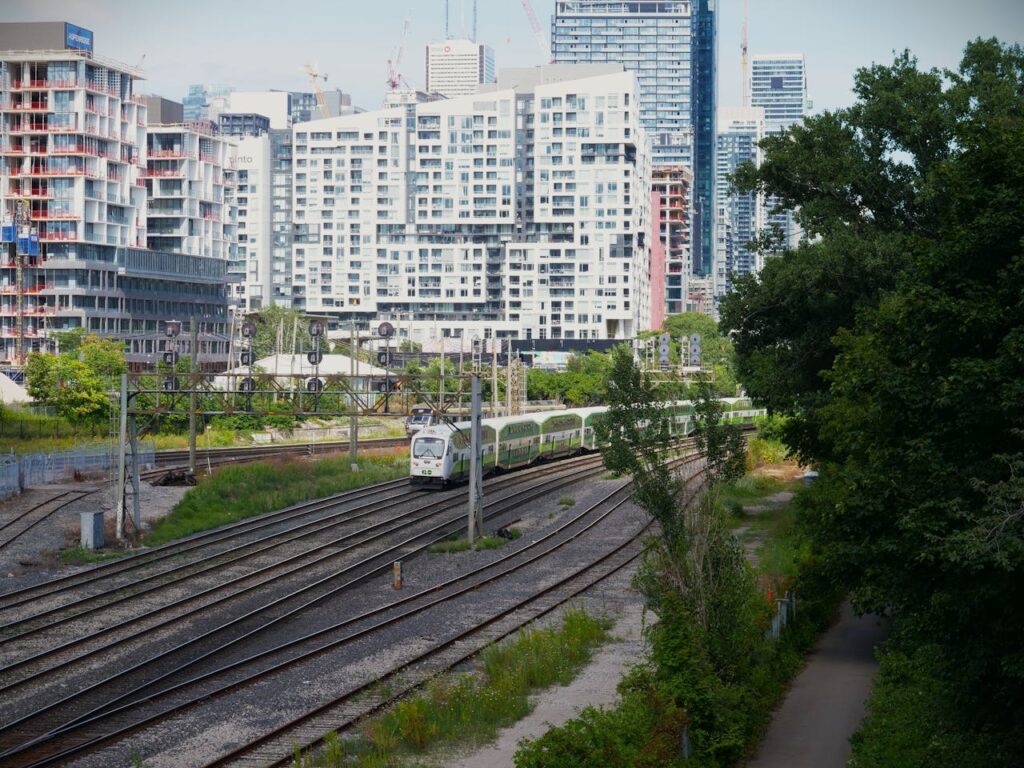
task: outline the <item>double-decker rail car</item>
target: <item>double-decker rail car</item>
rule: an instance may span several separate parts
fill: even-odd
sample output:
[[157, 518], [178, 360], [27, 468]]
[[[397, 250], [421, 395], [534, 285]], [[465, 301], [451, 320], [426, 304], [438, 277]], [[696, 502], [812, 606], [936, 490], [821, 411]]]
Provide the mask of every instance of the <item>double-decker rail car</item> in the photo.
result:
[[[498, 470], [510, 470], [529, 465], [541, 460], [552, 460], [570, 456], [581, 452], [597, 450], [596, 426], [607, 407], [591, 407], [486, 419], [482, 419], [482, 467], [485, 475]], [[410, 479], [412, 483], [443, 486], [468, 479], [470, 464], [470, 421], [440, 423], [424, 427], [413, 435], [410, 453]], [[693, 404], [687, 401], [666, 404], [672, 413], [671, 430], [673, 435], [684, 436], [692, 432], [695, 424]], [[726, 398], [724, 420], [751, 424], [755, 417], [765, 411], [751, 409], [747, 401]]]

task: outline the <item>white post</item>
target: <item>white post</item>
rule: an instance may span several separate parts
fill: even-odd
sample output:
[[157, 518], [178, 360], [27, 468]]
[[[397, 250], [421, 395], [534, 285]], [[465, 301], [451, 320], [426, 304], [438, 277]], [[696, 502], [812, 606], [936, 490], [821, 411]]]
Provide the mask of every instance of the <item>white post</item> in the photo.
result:
[[478, 535], [483, 536], [483, 485], [482, 480], [483, 474], [481, 450], [482, 445], [481, 410], [481, 385], [479, 373], [473, 373], [471, 381], [471, 453], [468, 522], [468, 540], [471, 546]]

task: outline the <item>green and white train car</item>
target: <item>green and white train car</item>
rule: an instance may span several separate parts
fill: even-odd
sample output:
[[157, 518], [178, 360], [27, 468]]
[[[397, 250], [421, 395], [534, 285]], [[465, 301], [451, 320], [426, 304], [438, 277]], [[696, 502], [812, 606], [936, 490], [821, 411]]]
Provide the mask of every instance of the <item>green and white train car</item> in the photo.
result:
[[[607, 407], [592, 407], [486, 419], [482, 423], [482, 464], [484, 473], [489, 474], [497, 470], [511, 470], [543, 460], [552, 460], [598, 449], [595, 427]], [[410, 453], [410, 479], [413, 483], [445, 486], [468, 479], [470, 466], [470, 421], [455, 423], [443, 423], [425, 427], [413, 436]], [[672, 412], [672, 433], [681, 436], [689, 434], [694, 428], [693, 404], [686, 400], [666, 405]], [[726, 420], [748, 423], [764, 411], [751, 409], [745, 401], [725, 400], [729, 409], [724, 415]]]

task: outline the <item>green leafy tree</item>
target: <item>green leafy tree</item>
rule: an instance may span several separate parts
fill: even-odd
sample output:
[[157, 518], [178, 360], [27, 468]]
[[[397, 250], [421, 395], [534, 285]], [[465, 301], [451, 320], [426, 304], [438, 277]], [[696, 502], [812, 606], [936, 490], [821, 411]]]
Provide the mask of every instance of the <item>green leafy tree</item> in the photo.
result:
[[32, 353], [26, 363], [27, 391], [34, 400], [55, 408], [57, 414], [70, 420], [107, 418], [111, 405], [112, 391], [117, 387], [117, 377], [127, 371], [123, 343], [91, 335], [81, 336], [80, 342], [59, 355]]
[[979, 40], [969, 43], [958, 71], [920, 71], [910, 54], [857, 72], [854, 107], [809, 118], [786, 135], [765, 139], [765, 163], [737, 174], [739, 187], [773, 195], [792, 208], [811, 242], [768, 262], [759, 278], [742, 278], [723, 306], [723, 326], [734, 330], [740, 375], [750, 394], [786, 415], [786, 441], [822, 471], [815, 504], [807, 505], [803, 519], [819, 561], [851, 591], [858, 607], [895, 616], [898, 641], [912, 652], [926, 647], [962, 715], [960, 727], [998, 733], [1010, 748], [990, 765], [1009, 765], [1024, 747], [1024, 662], [1020, 638], [1024, 636], [1024, 408], [1024, 54], [1020, 47]]
[[53, 331], [51, 335], [57, 346], [57, 350], [59, 354], [66, 354], [75, 355], [87, 333], [85, 328], [77, 327], [66, 331]]
[[[660, 702], [661, 722], [657, 728], [670, 730], [677, 745], [682, 725], [687, 723], [698, 754], [705, 759], [729, 762], [741, 755], [753, 726], [741, 701], [754, 684], [756, 666], [769, 656], [764, 639], [765, 606], [752, 573], [714, 498], [690, 488], [683, 473], [668, 462], [674, 451], [664, 393], [656, 382], [634, 364], [632, 350], [621, 345], [612, 352], [612, 366], [607, 387], [608, 409], [596, 428], [606, 466], [615, 471], [632, 476], [634, 500], [656, 521], [658, 534], [653, 538], [638, 573], [637, 584], [647, 604], [660, 618], [649, 630], [654, 668], [648, 698]], [[732, 466], [729, 453], [733, 447], [720, 423], [722, 411], [715, 408], [712, 388], [703, 385], [703, 445], [711, 465], [711, 486], [729, 476]]]
[[308, 334], [308, 321], [302, 312], [274, 305], [261, 309], [249, 318], [255, 324], [257, 329], [252, 346], [258, 360], [277, 353], [292, 354], [293, 347], [299, 353], [312, 349], [311, 340]]

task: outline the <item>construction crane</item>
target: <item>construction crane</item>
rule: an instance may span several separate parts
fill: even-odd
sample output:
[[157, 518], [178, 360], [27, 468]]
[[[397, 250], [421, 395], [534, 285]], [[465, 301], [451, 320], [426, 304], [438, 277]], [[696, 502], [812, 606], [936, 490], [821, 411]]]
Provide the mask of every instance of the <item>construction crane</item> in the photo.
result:
[[743, 107], [749, 107], [751, 98], [750, 95], [750, 80], [749, 69], [748, 46], [749, 6], [749, 0], [744, 0], [741, 45], [741, 103]]
[[540, 23], [535, 13], [530, 0], [521, 0], [523, 8], [526, 13], [531, 29], [540, 48], [542, 56], [550, 63], [556, 63], [545, 37]]
[[327, 118], [331, 117], [324, 94], [319, 85], [318, 80], [322, 79], [325, 83], [327, 80], [327, 74], [320, 74], [311, 64], [304, 64], [303, 69], [311, 81], [314, 93], [320, 114], [323, 118]]
[[410, 17], [406, 16], [399, 45], [393, 59], [389, 58], [387, 61], [387, 84], [389, 89], [393, 91], [401, 87], [410, 88], [400, 70], [400, 65], [411, 21]]

